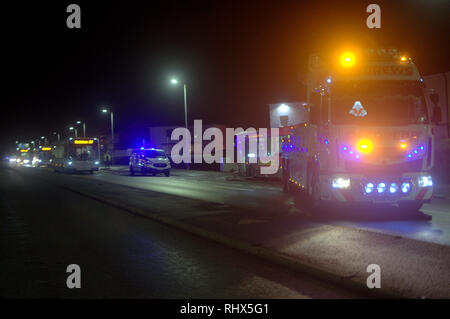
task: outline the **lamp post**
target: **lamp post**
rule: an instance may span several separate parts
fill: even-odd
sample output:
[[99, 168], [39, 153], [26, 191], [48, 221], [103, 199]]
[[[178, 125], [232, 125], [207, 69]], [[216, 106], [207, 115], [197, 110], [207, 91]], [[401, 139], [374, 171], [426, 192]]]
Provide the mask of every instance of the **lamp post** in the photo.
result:
[[82, 121], [78, 121], [75, 123], [79, 125], [82, 124], [83, 130], [83, 137], [86, 137], [86, 124], [83, 120], [83, 123]]
[[110, 114], [111, 133], [111, 144], [112, 148], [111, 159], [111, 163], [113, 160], [113, 156], [115, 147], [114, 146], [114, 115], [112, 110], [110, 109], [112, 108], [102, 108], [102, 113], [106, 113], [105, 114], [109, 112]]
[[70, 128], [69, 126], [69, 130], [74, 131], [75, 138], [79, 137], [78, 136], [77, 131], [77, 129], [71, 126]]
[[53, 136], [54, 134], [57, 138], [58, 143], [60, 140], [60, 134], [56, 132], [53, 132]]
[[[188, 130], [187, 111], [187, 88], [186, 83], [183, 84], [184, 96], [184, 112], [185, 126], [186, 130]], [[178, 84], [178, 80], [176, 78], [172, 78], [171, 80], [171, 84], [173, 85], [177, 85]], [[186, 140], [186, 148], [189, 149], [190, 149], [189, 141]], [[190, 162], [186, 163], [186, 169], [189, 170], [189, 163]]]

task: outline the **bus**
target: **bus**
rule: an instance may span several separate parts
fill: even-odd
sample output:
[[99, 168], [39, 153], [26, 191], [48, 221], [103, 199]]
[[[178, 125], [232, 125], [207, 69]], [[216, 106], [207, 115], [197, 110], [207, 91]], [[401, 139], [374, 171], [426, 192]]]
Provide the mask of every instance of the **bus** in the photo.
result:
[[49, 166], [51, 165], [52, 159], [52, 153], [53, 147], [51, 146], [40, 146], [33, 157], [33, 163], [32, 163], [34, 167]]
[[88, 172], [92, 174], [94, 171], [98, 171], [100, 163], [100, 149], [99, 140], [96, 138], [69, 138], [69, 139], [56, 144], [53, 149], [51, 165], [55, 172]]

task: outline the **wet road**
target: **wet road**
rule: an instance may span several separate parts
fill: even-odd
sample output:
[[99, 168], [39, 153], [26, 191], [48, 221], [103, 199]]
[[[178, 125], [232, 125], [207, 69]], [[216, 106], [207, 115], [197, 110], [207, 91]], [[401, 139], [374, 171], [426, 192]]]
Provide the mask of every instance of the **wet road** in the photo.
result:
[[[226, 179], [224, 175], [217, 172], [206, 172], [178, 170], [173, 170], [172, 176], [168, 178], [161, 175], [155, 176], [130, 176], [126, 167], [116, 171], [106, 171], [102, 170], [93, 176], [78, 176], [82, 178], [92, 178], [113, 183], [180, 196], [242, 207], [255, 208], [265, 212], [271, 211], [276, 214], [292, 212], [293, 200], [291, 196], [282, 193], [280, 184], [274, 182], [268, 183], [245, 181], [239, 181], [231, 179]], [[432, 204], [425, 204], [420, 212], [412, 212], [408, 214], [404, 214], [394, 207], [384, 207], [380, 210], [369, 211], [363, 210], [355, 210], [333, 211], [326, 215], [314, 220], [326, 224], [347, 226], [355, 228], [401, 236], [413, 239], [446, 245], [450, 245], [450, 194], [443, 194], [447, 195], [434, 198]]]
[[[346, 292], [266, 264], [261, 261], [188, 234], [175, 230], [57, 187], [41, 180], [36, 172], [28, 171], [26, 175], [12, 169], [0, 168], [0, 254], [1, 258], [0, 297], [17, 298], [65, 297], [70, 298], [266, 298], [315, 298], [354, 297]], [[67, 289], [66, 284], [66, 267], [70, 264], [78, 264], [81, 268], [81, 289]]]

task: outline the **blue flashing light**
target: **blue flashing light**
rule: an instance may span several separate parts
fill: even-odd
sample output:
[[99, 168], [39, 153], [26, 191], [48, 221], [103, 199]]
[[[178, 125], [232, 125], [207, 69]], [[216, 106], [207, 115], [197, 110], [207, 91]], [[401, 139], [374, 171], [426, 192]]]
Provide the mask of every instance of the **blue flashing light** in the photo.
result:
[[418, 150], [416, 149], [412, 152], [414, 152], [414, 154], [418, 154]]
[[140, 150], [144, 150], [146, 148], [142, 147], [141, 146]]
[[351, 151], [348, 153], [352, 155], [353, 153], [353, 151]]
[[345, 151], [348, 149], [345, 145], [343, 148], [344, 152]]
[[358, 158], [359, 160], [360, 156], [359, 153], [358, 155], [357, 153], [356, 158]]
[[408, 154], [408, 158], [411, 158], [412, 156], [412, 154]]
[[324, 144], [327, 144], [328, 146], [329, 142], [326, 138], [324, 142], [326, 143]]
[[424, 145], [420, 146], [420, 150], [424, 150], [424, 146], [422, 146]]

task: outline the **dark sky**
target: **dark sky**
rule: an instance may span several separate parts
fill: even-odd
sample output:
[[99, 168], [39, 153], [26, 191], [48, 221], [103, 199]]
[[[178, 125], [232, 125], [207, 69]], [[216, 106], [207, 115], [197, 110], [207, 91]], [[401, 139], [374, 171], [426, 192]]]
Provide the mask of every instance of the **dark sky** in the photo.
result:
[[[345, 44], [396, 47], [411, 54], [423, 75], [450, 71], [450, 50], [448, 45], [450, 3], [445, 0], [371, 1], [146, 1], [71, 1], [26, 1], [15, 4], [2, 5], [2, 42], [4, 79], [1, 124], [1, 146], [17, 140], [28, 140], [57, 131], [68, 134], [68, 127], [78, 119], [86, 120], [90, 136], [108, 128], [107, 118], [99, 112], [101, 104], [114, 107], [118, 131], [135, 131], [136, 136], [146, 133], [144, 128], [150, 125], [184, 124], [182, 87], [173, 87], [168, 84], [171, 75], [177, 75], [188, 84], [189, 119], [202, 119], [208, 123], [218, 123], [233, 126], [266, 126], [268, 119], [267, 103], [302, 100], [305, 92], [298, 74], [305, 71], [308, 53], [333, 49]], [[382, 29], [370, 31], [365, 24], [368, 14], [365, 9], [369, 3], [378, 3], [381, 7]], [[69, 30], [66, 26], [66, 6], [74, 2], [81, 6], [82, 28]]]

